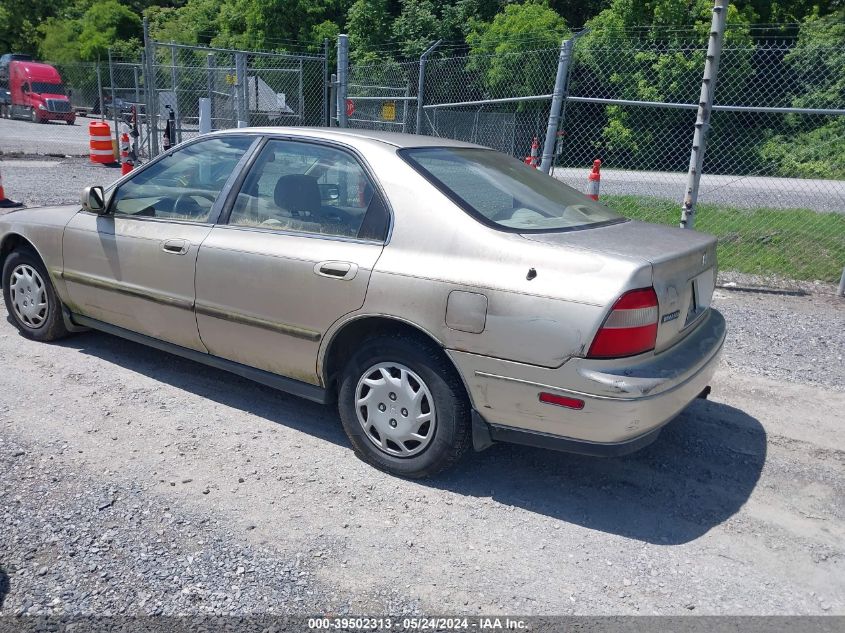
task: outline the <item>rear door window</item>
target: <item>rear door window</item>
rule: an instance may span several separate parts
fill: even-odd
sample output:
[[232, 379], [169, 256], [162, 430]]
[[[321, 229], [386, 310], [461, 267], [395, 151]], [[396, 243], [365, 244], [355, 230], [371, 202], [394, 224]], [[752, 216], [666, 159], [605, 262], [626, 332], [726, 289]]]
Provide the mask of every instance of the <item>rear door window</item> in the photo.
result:
[[235, 201], [229, 220], [229, 225], [343, 237], [382, 240], [387, 227], [387, 210], [368, 175], [355, 156], [344, 150], [316, 143], [271, 139], [261, 151], [245, 180]]

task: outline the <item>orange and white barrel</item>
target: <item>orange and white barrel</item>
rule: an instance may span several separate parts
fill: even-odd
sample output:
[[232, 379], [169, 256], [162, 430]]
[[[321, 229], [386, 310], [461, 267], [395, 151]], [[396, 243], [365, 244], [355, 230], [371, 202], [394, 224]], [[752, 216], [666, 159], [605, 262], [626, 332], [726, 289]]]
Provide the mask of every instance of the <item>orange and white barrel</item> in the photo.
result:
[[587, 196], [594, 200], [599, 200], [600, 181], [601, 177], [600, 172], [601, 160], [596, 160], [594, 160], [592, 169], [588, 177], [588, 187]]
[[110, 127], [107, 122], [97, 121], [93, 121], [89, 123], [89, 135], [90, 159], [91, 163], [110, 164], [115, 161], [114, 148], [112, 140]]

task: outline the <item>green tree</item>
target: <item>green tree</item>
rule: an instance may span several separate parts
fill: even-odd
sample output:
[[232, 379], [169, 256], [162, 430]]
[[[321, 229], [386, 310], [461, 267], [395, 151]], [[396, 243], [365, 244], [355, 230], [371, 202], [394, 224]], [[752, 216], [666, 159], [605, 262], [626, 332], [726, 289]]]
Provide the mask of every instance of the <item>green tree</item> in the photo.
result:
[[383, 48], [391, 42], [390, 33], [390, 18], [386, 0], [356, 0], [348, 10], [346, 23], [346, 31], [349, 36], [350, 49], [352, 58], [357, 61], [369, 60], [374, 61], [377, 57], [376, 51]]
[[293, 46], [315, 44], [312, 40], [315, 27], [330, 19], [335, 20], [341, 15], [346, 3], [341, 0], [223, 0], [219, 10], [219, 16], [217, 22], [219, 33], [213, 40], [213, 44], [248, 49], [271, 50], [284, 50]]
[[208, 45], [218, 32], [218, 21], [220, 13], [220, 3], [216, 0], [190, 0], [183, 6], [174, 8], [170, 7], [152, 6], [145, 13], [150, 22], [150, 32], [153, 39], [166, 42], [173, 41], [186, 44], [197, 44]]
[[[475, 21], [467, 37], [471, 53], [467, 66], [468, 70], [478, 73], [486, 96], [524, 96], [546, 94], [552, 90], [557, 64], [557, 50], [563, 38], [569, 35], [569, 30], [564, 19], [542, 1], [530, 1], [523, 4], [509, 4], [489, 22]], [[543, 50], [547, 54], [528, 53]]]
[[407, 57], [418, 57], [430, 46], [432, 42], [440, 37], [441, 31], [441, 23], [437, 15], [434, 3], [430, 0], [401, 0], [402, 11], [394, 21], [392, 29], [394, 38], [400, 45], [402, 54]]
[[[797, 44], [785, 57], [784, 62], [795, 74], [791, 103], [792, 107], [845, 109], [845, 40], [845, 8], [835, 13], [821, 18], [817, 12], [810, 15], [801, 25]], [[786, 131], [774, 135], [760, 148], [761, 155], [768, 164], [775, 165], [777, 173], [786, 176], [845, 179], [845, 118], [840, 116], [820, 117], [801, 115], [789, 115], [785, 122]]]
[[142, 35], [141, 20], [139, 16], [120, 4], [117, 0], [82, 0], [66, 10], [62, 16], [48, 18], [38, 28], [41, 37], [40, 50], [42, 58], [56, 62], [89, 61], [106, 58], [110, 47], [120, 55], [133, 53], [139, 48]]
[[[613, 0], [610, 6], [588, 22], [589, 31], [579, 40], [575, 48], [575, 71], [571, 81], [572, 90], [585, 96], [659, 102], [696, 103], [699, 95], [708, 33], [712, 17], [712, 0]], [[634, 168], [665, 169], [682, 169], [689, 156], [689, 147], [674, 140], [669, 147], [669, 139], [686, 139], [691, 137], [691, 112], [610, 106], [581, 109], [584, 114], [603, 122], [600, 135], [568, 136], [570, 147], [587, 153], [577, 161], [600, 156], [614, 163]], [[751, 61], [753, 49], [747, 26], [750, 17], [731, 3], [727, 18], [730, 27], [725, 34], [725, 48], [717, 86], [717, 95], [737, 94], [752, 74]], [[713, 132], [707, 155], [728, 157], [719, 145], [726, 136]], [[727, 124], [731, 118], [720, 114], [715, 125]]]
[[0, 5], [0, 52], [17, 52], [33, 54], [37, 54], [39, 37], [38, 28], [44, 21], [61, 14], [69, 4], [69, 0], [4, 0]]
[[79, 43], [80, 59], [89, 61], [106, 58], [109, 48], [117, 49], [120, 53], [139, 48], [142, 35], [142, 26], [140, 17], [129, 9], [123, 6], [116, 0], [102, 0], [93, 4], [82, 17]]

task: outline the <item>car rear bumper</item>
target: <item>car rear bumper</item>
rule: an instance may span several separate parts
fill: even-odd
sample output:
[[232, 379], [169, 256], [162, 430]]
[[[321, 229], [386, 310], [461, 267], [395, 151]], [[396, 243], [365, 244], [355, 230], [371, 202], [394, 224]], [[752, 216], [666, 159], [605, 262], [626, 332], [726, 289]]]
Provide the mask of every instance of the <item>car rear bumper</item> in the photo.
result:
[[[624, 359], [601, 360], [572, 358], [559, 368], [550, 369], [449, 350], [450, 356], [458, 367], [468, 389], [477, 417], [474, 423], [479, 442], [483, 443], [483, 433], [478, 424], [487, 424], [491, 440], [516, 442], [590, 454], [622, 454], [642, 447], [655, 439], [660, 429], [706, 389], [715, 371], [725, 337], [725, 321], [720, 313], [711, 309], [696, 328], [679, 343], [659, 354], [647, 354]], [[539, 402], [541, 392], [583, 400], [583, 408], [576, 410]]]

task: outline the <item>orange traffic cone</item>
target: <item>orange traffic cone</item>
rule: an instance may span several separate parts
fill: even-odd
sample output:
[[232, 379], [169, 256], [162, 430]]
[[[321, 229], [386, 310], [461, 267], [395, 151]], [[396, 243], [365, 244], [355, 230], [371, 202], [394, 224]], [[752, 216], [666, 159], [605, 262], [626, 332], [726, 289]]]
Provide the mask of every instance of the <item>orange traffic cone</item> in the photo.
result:
[[130, 157], [130, 141], [128, 133], [125, 132], [120, 135], [120, 148], [121, 170], [121, 174], [125, 175], [131, 172], [134, 166], [132, 159]]
[[592, 169], [588, 177], [588, 189], [587, 196], [595, 201], [599, 199], [600, 182], [601, 176], [600, 174], [601, 160], [594, 160]]
[[5, 192], [2, 180], [2, 172], [0, 172], [0, 208], [18, 208], [23, 206], [24, 203], [13, 200], [6, 198]]

